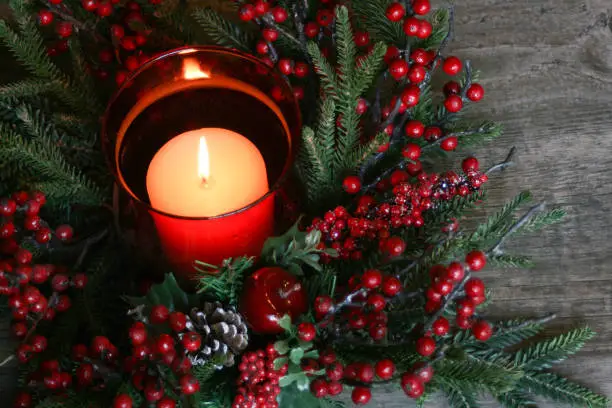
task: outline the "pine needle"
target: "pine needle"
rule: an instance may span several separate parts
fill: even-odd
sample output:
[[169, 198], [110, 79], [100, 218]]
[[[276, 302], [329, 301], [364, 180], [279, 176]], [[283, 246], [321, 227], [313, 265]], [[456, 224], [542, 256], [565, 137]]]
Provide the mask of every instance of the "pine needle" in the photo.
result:
[[544, 397], [550, 400], [571, 405], [577, 407], [602, 408], [608, 407], [611, 401], [607, 397], [595, 393], [589, 389], [560, 376], [552, 373], [527, 373], [518, 383], [519, 388], [538, 396]]
[[253, 42], [251, 35], [241, 29], [237, 24], [226, 19], [213, 9], [208, 7], [196, 9], [193, 13], [194, 18], [200, 25], [206, 33], [216, 44], [230, 48], [234, 48], [245, 51], [249, 51]]

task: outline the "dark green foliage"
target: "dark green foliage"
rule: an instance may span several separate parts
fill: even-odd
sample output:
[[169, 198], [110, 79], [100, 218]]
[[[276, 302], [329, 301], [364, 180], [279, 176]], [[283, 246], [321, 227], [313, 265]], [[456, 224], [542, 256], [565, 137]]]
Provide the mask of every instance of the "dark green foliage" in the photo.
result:
[[201, 26], [204, 31], [216, 44], [230, 48], [234, 48], [245, 51], [250, 51], [253, 41], [251, 35], [242, 29], [235, 23], [228, 20], [216, 11], [210, 8], [202, 8], [194, 11], [193, 15], [195, 19]]
[[401, 22], [391, 22], [386, 16], [386, 8], [393, 2], [390, 0], [353, 0], [352, 7], [356, 14], [364, 17], [357, 19], [360, 28], [370, 33], [373, 39], [377, 41], [383, 41], [396, 44], [404, 44], [408, 41], [404, 32]]
[[143, 306], [148, 307], [156, 305], [164, 305], [171, 311], [177, 310], [186, 313], [190, 311], [192, 307], [199, 306], [199, 296], [187, 293], [180, 288], [173, 274], [166, 274], [165, 278], [163, 282], [152, 286], [145, 297], [128, 297], [127, 299], [133, 307]]
[[234, 306], [238, 305], [238, 299], [242, 292], [242, 287], [247, 273], [254, 264], [253, 258], [247, 257], [241, 257], [234, 259], [226, 259], [220, 267], [200, 262], [196, 262], [197, 264], [196, 269], [199, 273], [198, 278], [198, 292], [229, 305]]
[[556, 402], [567, 404], [576, 407], [603, 408], [608, 407], [610, 403], [609, 399], [602, 395], [597, 394], [585, 387], [570, 381], [565, 378], [553, 373], [528, 373], [519, 381], [518, 386], [522, 389], [535, 395], [538, 395]]
[[498, 267], [511, 268], [532, 268], [535, 266], [533, 261], [529, 257], [517, 255], [493, 255], [488, 258], [488, 264], [492, 266]]
[[532, 323], [522, 320], [509, 320], [496, 323], [495, 326], [497, 330], [496, 331], [487, 343], [487, 348], [498, 349], [505, 349], [509, 347], [515, 346], [521, 343], [525, 340], [533, 337], [540, 333], [542, 329], [542, 324]]
[[525, 349], [517, 351], [514, 356], [514, 364], [528, 370], [540, 370], [549, 368], [553, 365], [566, 359], [580, 350], [588, 340], [592, 339], [595, 335], [594, 331], [587, 327], [572, 330], [549, 340], [537, 343]]
[[498, 402], [505, 408], [534, 408], [538, 406], [529, 398], [529, 396], [520, 391], [514, 390], [509, 392], [502, 394], [497, 397]]
[[457, 386], [460, 389], [476, 394], [487, 392], [494, 395], [506, 392], [512, 389], [517, 381], [521, 378], [523, 374], [520, 369], [495, 361], [490, 361], [472, 358], [469, 357], [465, 359], [459, 360], [444, 359], [435, 365], [435, 371], [441, 383], [446, 383]]

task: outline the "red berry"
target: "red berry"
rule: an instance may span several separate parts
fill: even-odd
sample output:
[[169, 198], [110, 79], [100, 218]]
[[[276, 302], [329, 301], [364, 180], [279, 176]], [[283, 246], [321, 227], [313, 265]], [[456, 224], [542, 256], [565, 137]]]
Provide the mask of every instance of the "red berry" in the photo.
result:
[[28, 193], [25, 191], [19, 191], [15, 193], [12, 196], [15, 201], [17, 205], [21, 206], [25, 204], [30, 197]]
[[258, 54], [264, 55], [268, 54], [269, 50], [269, 48], [268, 43], [267, 43], [263, 41], [259, 41], [256, 46], [256, 50]]
[[368, 106], [366, 99], [360, 98], [357, 103], [356, 109], [356, 113], [359, 115], [362, 115], [366, 113]]
[[430, 12], [431, 6], [430, 1], [428, 0], [414, 0], [412, 6], [413, 12], [418, 15], [425, 15]]
[[113, 402], [113, 408], [132, 408], [133, 404], [132, 398], [127, 394], [120, 394], [115, 397], [115, 398]]
[[243, 21], [247, 22], [250, 21], [254, 19], [256, 14], [254, 6], [251, 4], [245, 4], [240, 8], [239, 13], [239, 18]]
[[51, 240], [52, 236], [52, 230], [46, 227], [41, 227], [35, 234], [35, 239], [38, 243], [42, 244], [46, 244], [47, 243]]
[[485, 253], [481, 251], [475, 250], [467, 254], [465, 260], [470, 270], [475, 271], [480, 271], [485, 267], [486, 263], [486, 257]]
[[297, 62], [294, 67], [294, 73], [296, 77], [301, 78], [305, 77], [307, 76], [309, 72], [309, 65], [303, 62]]
[[410, 69], [408, 73], [408, 78], [411, 82], [416, 84], [420, 83], [424, 80], [426, 75], [426, 71], [424, 67], [421, 65], [413, 65]]
[[21, 363], [26, 363], [31, 358], [33, 350], [31, 345], [27, 344], [23, 344], [23, 343], [18, 346], [18, 347], [16, 351], [16, 355], [18, 359]]
[[449, 95], [446, 99], [444, 103], [444, 105], [447, 110], [448, 111], [452, 113], [456, 113], [460, 111], [463, 107], [463, 103], [462, 98], [458, 95]]
[[72, 281], [74, 287], [78, 289], [82, 289], [86, 286], [87, 282], [87, 276], [82, 273], [78, 273], [73, 276]]
[[354, 404], [359, 405], [364, 405], [368, 404], [371, 398], [371, 392], [369, 388], [367, 388], [359, 386], [354, 388], [351, 395], [351, 398]]
[[409, 68], [408, 64], [405, 60], [401, 59], [395, 59], [390, 65], [389, 70], [394, 79], [399, 80], [400, 80], [406, 76], [408, 72]]
[[376, 341], [382, 341], [387, 335], [387, 326], [384, 324], [375, 324], [369, 327], [369, 334], [372, 339]]
[[464, 159], [462, 163], [462, 167], [463, 171], [467, 174], [468, 173], [477, 172], [479, 169], [479, 160], [474, 157], [469, 157], [465, 159]]
[[452, 262], [447, 268], [447, 272], [446, 277], [451, 280], [455, 282], [460, 282], [464, 277], [464, 269], [462, 265], [458, 262]]
[[67, 276], [63, 274], [56, 274], [52, 279], [51, 283], [52, 285], [53, 290], [58, 291], [56, 292], [61, 292], [65, 290], [69, 287], [70, 282], [68, 276]]
[[278, 65], [277, 65], [280, 71], [285, 75], [290, 75], [293, 71], [293, 65], [294, 65], [292, 60], [287, 58], [283, 58], [278, 61]]
[[433, 354], [436, 348], [436, 344], [433, 338], [426, 336], [421, 338], [417, 340], [416, 345], [416, 351], [421, 355], [427, 357]]
[[75, 361], [81, 361], [87, 356], [88, 352], [88, 351], [87, 347], [83, 344], [77, 344], [72, 347], [71, 356]]
[[370, 383], [373, 381], [375, 373], [373, 368], [371, 364], [367, 363], [362, 363], [357, 366], [356, 375], [356, 379], [364, 383]]
[[435, 335], [439, 336], [443, 336], [447, 334], [449, 330], [450, 326], [450, 325], [447, 319], [443, 317], [439, 317], [433, 324], [432, 327], [432, 331]]
[[485, 293], [485, 286], [482, 280], [477, 278], [471, 278], [465, 285], [465, 295], [471, 298], [476, 298], [483, 297]]
[[445, 60], [443, 64], [443, 69], [446, 74], [452, 76], [457, 75], [462, 69], [462, 63], [460, 59], [454, 56], [450, 56], [445, 59]]
[[410, 143], [406, 145], [402, 151], [402, 155], [406, 158], [415, 161], [413, 160], [418, 160], [421, 154], [421, 147], [413, 143]]
[[8, 198], [4, 198], [0, 200], [0, 216], [10, 217], [11, 216], [15, 213], [17, 206], [16, 201]]
[[402, 238], [393, 236], [389, 238], [386, 243], [386, 252], [392, 257], [397, 257], [403, 254], [406, 248], [406, 244]]
[[317, 23], [315, 22], [310, 22], [306, 23], [304, 28], [304, 32], [307, 37], [312, 39], [312, 38], [316, 37], [319, 33], [320, 29]]
[[110, 348], [111, 344], [108, 338], [104, 336], [96, 336], [92, 341], [91, 345], [91, 349], [94, 354], [99, 355], [100, 355], [106, 351]]
[[466, 299], [461, 299], [456, 302], [457, 312], [457, 314], [463, 317], [469, 317], [473, 315], [475, 310], [475, 306], [472, 300], [470, 299], [464, 298]]
[[393, 2], [388, 6], [386, 11], [386, 15], [389, 20], [393, 22], [398, 22], [403, 19], [406, 13], [405, 7], [401, 3], [397, 2]]
[[55, 303], [55, 308], [57, 312], [63, 312], [68, 310], [71, 306], [71, 301], [69, 297], [65, 295], [60, 295], [57, 300], [56, 305]]
[[420, 22], [416, 36], [420, 39], [427, 39], [431, 34], [433, 30], [433, 26], [432, 25], [429, 21], [425, 20], [420, 20]]
[[427, 51], [421, 48], [420, 48], [413, 50], [410, 55], [410, 59], [414, 61], [415, 63], [423, 66], [427, 65], [431, 62], [432, 58], [431, 54]]
[[435, 292], [441, 294], [439, 295], [445, 296], [452, 292], [453, 286], [452, 282], [451, 282], [447, 280], [440, 280], [433, 285], [433, 288]]
[[185, 329], [187, 321], [185, 314], [184, 314], [180, 312], [172, 312], [169, 316], [169, 324], [172, 329], [177, 332], [179, 332]]
[[181, 388], [182, 392], [186, 395], [191, 395], [195, 393], [200, 390], [200, 385], [198, 381], [194, 376], [190, 375], [186, 375], [181, 377], [179, 381]]
[[71, 226], [67, 225], [61, 225], [57, 227], [55, 231], [55, 235], [62, 241], [69, 241], [73, 236], [73, 230]]
[[12, 325], [12, 330], [14, 335], [19, 338], [23, 337], [27, 334], [28, 330], [28, 329], [25, 323], [21, 322], [17, 322]]
[[13, 400], [13, 408], [30, 408], [32, 405], [32, 395], [24, 391], [22, 391], [16, 394]]
[[480, 84], [476, 83], [474, 83], [468, 88], [466, 96], [472, 101], [477, 102], [483, 99], [484, 95], [484, 89]]
[[420, 90], [418, 86], [414, 85], [410, 85], [404, 89], [401, 95], [401, 99], [404, 104], [409, 108], [416, 106], [418, 104], [420, 97]]
[[326, 374], [329, 379], [333, 381], [341, 381], [344, 375], [344, 369], [343, 365], [339, 362], [335, 362], [328, 366], [326, 370]]
[[416, 36], [418, 35], [421, 24], [421, 20], [418, 19], [414, 17], [410, 17], [405, 20], [404, 21], [403, 29], [406, 35], [411, 36]]
[[254, 4], [255, 11], [255, 15], [262, 16], [268, 12], [270, 8], [270, 3], [266, 0], [257, 0]]
[[448, 81], [444, 86], [443, 91], [446, 96], [459, 94], [461, 92], [461, 88], [460, 84], [454, 81]]
[[317, 12], [316, 17], [317, 23], [322, 27], [327, 27], [331, 25], [334, 19], [334, 15], [332, 11], [327, 9], [321, 9]]
[[393, 45], [389, 45], [385, 54], [384, 58], [385, 64], [389, 65], [395, 60], [400, 57], [400, 52], [399, 48]]
[[166, 396], [157, 402], [156, 407], [157, 408], [175, 408], [176, 406], [176, 401], [175, 401], [171, 398], [167, 396]]
[[31, 252], [25, 249], [21, 248], [20, 248], [15, 255], [15, 259], [18, 264], [24, 265], [29, 264], [32, 260], [33, 256]]
[[313, 395], [317, 398], [322, 398], [328, 395], [328, 386], [327, 382], [323, 379], [322, 378], [318, 378], [311, 382], [310, 386], [310, 390]]
[[354, 40], [356, 45], [360, 47], [363, 47], [368, 45], [370, 41], [370, 37], [368, 32], [362, 31], [354, 33]]
[[425, 384], [431, 381], [433, 377], [434, 373], [433, 367], [429, 364], [425, 362], [419, 362], [412, 367], [412, 371], [420, 378], [421, 382]]
[[47, 347], [47, 340], [44, 336], [36, 334], [36, 335], [32, 336], [30, 343], [32, 347], [32, 351], [36, 353], [40, 353], [44, 351]]
[[392, 378], [395, 372], [395, 366], [392, 360], [387, 359], [376, 362], [375, 369], [376, 374], [380, 379], [384, 380], [388, 380]]
[[120, 40], [124, 37], [125, 33], [125, 31], [123, 27], [119, 25], [115, 24], [114, 23], [111, 27], [111, 36], [115, 39]]
[[421, 122], [417, 120], [409, 120], [405, 127], [405, 131], [407, 136], [413, 138], [419, 138], [423, 135], [425, 128], [425, 127], [422, 122]]
[[356, 176], [349, 176], [344, 179], [343, 183], [343, 187], [346, 192], [350, 194], [354, 194], [358, 193], [361, 189], [361, 180]]
[[11, 222], [7, 222], [0, 225], [0, 239], [5, 239], [9, 238], [13, 235], [15, 231], [15, 227], [13, 223]]
[[150, 319], [151, 323], [155, 324], [159, 324], [163, 323], [167, 320], [168, 320], [169, 315], [169, 311], [167, 307], [163, 305], [156, 305], [152, 307], [150, 314]]
[[287, 11], [282, 7], [278, 6], [273, 8], [271, 12], [274, 19], [276, 23], [282, 23], [287, 20], [288, 16], [288, 15]]
[[365, 288], [374, 289], [380, 286], [382, 282], [382, 273], [378, 270], [374, 269], [370, 269], [365, 271], [362, 276], [361, 282]]
[[440, 145], [441, 148], [446, 151], [451, 151], [455, 150], [458, 144], [458, 138], [454, 136], [449, 136], [442, 141]]
[[41, 293], [40, 292], [36, 287], [32, 286], [26, 286], [23, 290], [22, 294], [23, 298], [26, 302], [27, 303], [31, 305], [34, 304], [39, 301], [41, 297]]
[[66, 38], [71, 36], [73, 32], [73, 27], [71, 23], [70, 22], [62, 21], [57, 24], [56, 30], [59, 36], [63, 38]]
[[161, 399], [164, 395], [164, 389], [160, 383], [155, 378], [149, 378], [146, 382], [144, 389], [144, 393], [145, 399], [149, 402], [155, 402]]
[[493, 329], [491, 325], [487, 322], [483, 320], [479, 320], [473, 324], [471, 329], [474, 336], [477, 340], [482, 341], [486, 341], [490, 339], [493, 333]]
[[128, 334], [133, 345], [139, 345], [144, 344], [147, 338], [147, 331], [144, 323], [140, 322], [134, 322], [130, 328]]
[[264, 28], [262, 32], [262, 36], [266, 41], [271, 42], [275, 42], [278, 38], [279, 34], [278, 31], [272, 28]]
[[297, 334], [299, 338], [303, 341], [308, 342], [313, 341], [316, 336], [316, 327], [311, 323], [304, 322], [304, 323], [299, 324], [297, 328]]
[[400, 281], [396, 277], [392, 276], [388, 276], [383, 279], [382, 288], [383, 293], [388, 297], [393, 297], [397, 295], [402, 289], [402, 285]]
[[420, 378], [416, 374], [412, 373], [405, 373], [401, 379], [401, 384], [402, 388], [406, 394], [411, 398], [418, 398], [422, 395], [424, 391], [424, 387], [423, 383]]
[[191, 352], [195, 352], [199, 350], [201, 346], [201, 337], [198, 333], [192, 332], [188, 332], [182, 337], [181, 341], [183, 346], [187, 351]]
[[134, 36], [124, 36], [120, 41], [120, 43], [121, 47], [127, 51], [134, 51], [137, 47]]
[[38, 22], [41, 26], [45, 26], [49, 25], [53, 22], [54, 18], [53, 14], [51, 11], [47, 10], [41, 10], [38, 15]]
[[336, 396], [342, 393], [343, 389], [343, 384], [337, 381], [332, 381], [327, 384], [328, 391], [328, 395], [332, 396]]
[[82, 3], [82, 6], [86, 11], [91, 12], [95, 11], [98, 6], [98, 0], [82, 0], [81, 5]]
[[159, 336], [156, 343], [157, 349], [158, 352], [163, 355], [169, 353], [174, 350], [174, 341], [173, 337], [168, 334], [164, 333], [160, 335]]
[[315, 311], [317, 315], [321, 317], [325, 315], [330, 311], [333, 306], [333, 300], [328, 296], [320, 296], [315, 299], [314, 306]]
[[33, 217], [26, 217], [24, 221], [24, 228], [29, 231], [37, 231], [41, 226], [41, 221], [40, 217], [36, 216], [31, 216]]

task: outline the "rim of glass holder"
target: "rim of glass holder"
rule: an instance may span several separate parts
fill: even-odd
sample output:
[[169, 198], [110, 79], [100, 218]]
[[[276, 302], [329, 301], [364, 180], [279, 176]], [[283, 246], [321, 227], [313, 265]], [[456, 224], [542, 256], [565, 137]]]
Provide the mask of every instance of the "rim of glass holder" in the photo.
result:
[[[185, 46], [169, 50], [148, 60], [132, 73], [115, 92], [110, 99], [103, 115], [101, 134], [104, 139], [108, 134], [107, 127], [112, 106], [121, 96], [122, 92], [131, 86], [130, 82], [135, 78], [165, 59], [179, 55], [196, 54], [200, 52], [230, 55], [239, 59], [245, 60], [255, 65], [266, 69], [277, 78], [276, 84], [282, 88], [285, 94], [290, 95], [292, 108], [296, 119], [295, 129], [299, 132], [302, 126], [302, 119], [299, 104], [287, 82], [282, 77], [280, 72], [252, 54], [233, 49], [216, 46]], [[115, 165], [114, 160], [109, 160], [110, 155], [104, 142], [102, 148], [108, 166], [111, 170], [116, 183], [138, 203], [145, 206], [148, 210], [166, 216], [178, 219], [195, 220], [209, 220], [218, 219], [248, 211], [267, 199], [279, 190], [291, 171], [295, 156], [299, 134], [293, 136], [291, 126], [287, 125], [288, 138], [290, 142], [283, 170], [268, 192], [256, 200], [245, 206], [236, 210], [213, 216], [192, 217], [173, 214], [156, 209], [151, 204], [137, 196], [127, 185], [123, 177], [119, 177], [120, 169]], [[194, 52], [186, 53], [189, 49]]]

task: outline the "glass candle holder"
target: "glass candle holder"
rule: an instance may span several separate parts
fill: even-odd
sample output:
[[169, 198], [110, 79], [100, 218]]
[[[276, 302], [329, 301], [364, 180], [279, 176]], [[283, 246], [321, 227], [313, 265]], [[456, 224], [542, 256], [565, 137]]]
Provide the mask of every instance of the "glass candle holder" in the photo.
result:
[[[139, 226], [144, 218], [152, 225], [166, 259], [175, 272], [184, 278], [193, 276], [195, 260], [217, 265], [225, 259], [244, 255], [258, 256], [266, 238], [273, 234], [275, 219], [275, 199], [289, 175], [295, 154], [301, 125], [298, 105], [288, 84], [278, 72], [254, 57], [237, 51], [214, 47], [187, 47], [166, 52], [144, 64], [117, 92], [108, 106], [103, 122], [103, 150], [123, 197], [135, 211]], [[145, 226], [139, 235], [150, 236]]]

